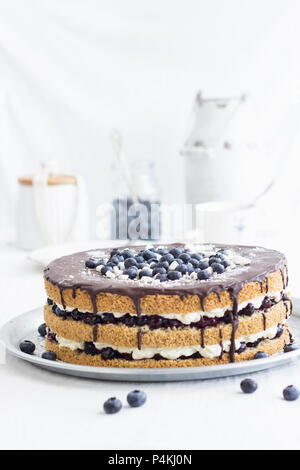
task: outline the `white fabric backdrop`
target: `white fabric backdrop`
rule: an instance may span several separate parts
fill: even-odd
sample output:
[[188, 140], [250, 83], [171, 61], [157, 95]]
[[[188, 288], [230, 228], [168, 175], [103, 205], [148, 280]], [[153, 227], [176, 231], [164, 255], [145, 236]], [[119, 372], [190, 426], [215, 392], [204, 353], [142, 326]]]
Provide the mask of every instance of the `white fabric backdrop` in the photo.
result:
[[[185, 133], [185, 126], [195, 93], [199, 88], [207, 95], [231, 95], [246, 92], [255, 98], [262, 130], [270, 143], [276, 142], [276, 150], [286, 145], [284, 138], [291, 127], [297, 124], [299, 100], [300, 67], [299, 56], [300, 33], [298, 26], [300, 3], [296, 0], [168, 0], [161, 1], [119, 0], [26, 0], [0, 0], [0, 221], [2, 233], [12, 226], [17, 176], [35, 171], [41, 160], [51, 156], [58, 159], [63, 169], [75, 173], [80, 173], [87, 179], [93, 214], [98, 203], [110, 199], [110, 160], [113, 156], [107, 135], [114, 126], [123, 132], [128, 155], [132, 158], [152, 158], [156, 161], [157, 173], [164, 201], [175, 202], [183, 200], [182, 158], [178, 155]], [[298, 203], [297, 174], [297, 144], [293, 160], [280, 171], [282, 179], [271, 195], [277, 211], [286, 210], [290, 203]], [[271, 166], [273, 150], [271, 146], [267, 157]], [[282, 170], [292, 169], [293, 180]]]

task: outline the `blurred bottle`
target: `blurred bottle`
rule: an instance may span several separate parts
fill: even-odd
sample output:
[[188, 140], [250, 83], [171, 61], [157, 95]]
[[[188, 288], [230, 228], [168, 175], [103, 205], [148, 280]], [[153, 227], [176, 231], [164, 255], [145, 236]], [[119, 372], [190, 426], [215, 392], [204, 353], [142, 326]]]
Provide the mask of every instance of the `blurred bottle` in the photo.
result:
[[157, 240], [160, 238], [161, 230], [160, 195], [154, 171], [154, 165], [152, 161], [146, 160], [140, 160], [133, 163], [131, 168], [132, 182], [134, 194], [129, 194], [128, 187], [121, 172], [117, 162], [113, 162], [112, 173], [114, 176], [113, 186], [114, 190], [113, 204], [113, 208], [111, 220], [111, 239], [152, 240]]

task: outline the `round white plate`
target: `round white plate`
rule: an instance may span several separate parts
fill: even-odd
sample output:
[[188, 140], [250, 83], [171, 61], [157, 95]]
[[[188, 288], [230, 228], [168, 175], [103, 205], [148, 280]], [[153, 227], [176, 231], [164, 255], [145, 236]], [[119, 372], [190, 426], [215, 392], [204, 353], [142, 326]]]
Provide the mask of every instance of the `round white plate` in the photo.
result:
[[[38, 326], [43, 322], [43, 307], [22, 314], [5, 324], [0, 330], [0, 338], [4, 343], [8, 352], [13, 355], [38, 366], [53, 372], [101, 380], [124, 381], [147, 382], [170, 381], [179, 381], [201, 379], [206, 379], [236, 375], [254, 372], [286, 364], [299, 358], [300, 354], [300, 349], [287, 353], [280, 353], [264, 359], [247, 361], [236, 363], [203, 367], [148, 369], [114, 368], [85, 366], [70, 364], [59, 361], [54, 362], [40, 358], [41, 354], [45, 349], [43, 344], [44, 340], [38, 335], [37, 330]], [[290, 321], [289, 322], [296, 337], [300, 338], [300, 299], [293, 299], [294, 311]], [[19, 344], [24, 339], [28, 339], [33, 341], [36, 345], [36, 349], [34, 355], [29, 355], [20, 351]]]

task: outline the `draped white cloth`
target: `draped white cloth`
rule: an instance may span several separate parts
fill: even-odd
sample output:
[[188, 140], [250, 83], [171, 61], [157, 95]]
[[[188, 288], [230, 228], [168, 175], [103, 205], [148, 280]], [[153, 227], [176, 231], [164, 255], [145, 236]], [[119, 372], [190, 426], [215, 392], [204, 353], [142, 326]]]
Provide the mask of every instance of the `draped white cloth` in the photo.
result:
[[[196, 92], [201, 89], [206, 96], [228, 96], [246, 92], [255, 99], [261, 130], [268, 143], [267, 168], [272, 166], [273, 156], [278, 149], [286, 156], [298, 123], [300, 68], [299, 55], [300, 33], [298, 26], [300, 7], [298, 0], [226, 0], [166, 0], [162, 1], [118, 0], [0, 0], [0, 230], [2, 234], [12, 227], [18, 176], [35, 171], [42, 160], [51, 157], [58, 160], [62, 168], [74, 174], [83, 174], [88, 184], [92, 215], [99, 202], [109, 201], [111, 196], [110, 162], [113, 156], [108, 137], [111, 128], [118, 127], [123, 133], [126, 151], [130, 158], [151, 158], [155, 161], [163, 200], [169, 202], [180, 201], [184, 198], [183, 161], [178, 152], [185, 138], [185, 124]], [[282, 201], [285, 207], [292, 201], [298, 201], [297, 192], [281, 167], [282, 181], [271, 195], [280, 201], [287, 190], [290, 199]], [[297, 157], [291, 164], [291, 175], [297, 175]]]

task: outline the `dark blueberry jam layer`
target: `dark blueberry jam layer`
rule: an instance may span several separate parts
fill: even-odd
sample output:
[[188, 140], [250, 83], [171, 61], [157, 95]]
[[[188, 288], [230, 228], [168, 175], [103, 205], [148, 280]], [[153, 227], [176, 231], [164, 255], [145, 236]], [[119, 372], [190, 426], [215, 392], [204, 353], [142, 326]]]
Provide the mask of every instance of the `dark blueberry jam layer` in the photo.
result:
[[[205, 316], [200, 319], [200, 321], [191, 323], [187, 325], [176, 319], [169, 319], [156, 315], [141, 315], [141, 316], [126, 314], [118, 319], [111, 313], [104, 313], [100, 316], [89, 313], [84, 313], [80, 312], [76, 309], [70, 312], [65, 311], [60, 309], [51, 299], [47, 299], [48, 304], [52, 306], [52, 312], [63, 320], [70, 319], [77, 321], [81, 321], [88, 325], [105, 324], [123, 324], [128, 327], [137, 327], [148, 326], [150, 330], [161, 328], [177, 328], [190, 327], [198, 329], [202, 329], [208, 327], [213, 327], [222, 322], [228, 324], [232, 322], [232, 311], [226, 311], [223, 317], [209, 317]], [[265, 312], [274, 305], [277, 304], [275, 300], [265, 296], [259, 310]], [[240, 316], [251, 316], [255, 311], [254, 305], [249, 303], [246, 307], [238, 312]], [[288, 300], [283, 298], [285, 294], [282, 294], [281, 300]]]
[[[93, 342], [85, 342], [84, 347], [84, 351], [78, 349], [76, 353], [80, 353], [84, 352], [89, 355], [95, 356], [96, 355], [101, 355], [102, 360], [117, 359], [122, 359], [130, 361], [134, 360], [131, 353], [121, 353], [109, 347], [104, 348], [100, 350], [96, 348]], [[261, 342], [266, 339], [262, 338], [254, 342], [247, 342], [249, 343], [242, 342], [239, 349], [234, 352], [240, 354], [244, 352], [247, 348], [253, 348], [258, 346]], [[201, 353], [197, 352], [190, 356], [180, 356], [178, 359], [182, 360], [187, 359], [195, 359], [202, 358]], [[47, 335], [47, 339], [51, 342], [56, 342], [56, 336], [52, 331], [48, 331]], [[274, 339], [279, 338], [283, 333], [284, 329], [282, 325], [278, 323], [278, 328], [277, 333]], [[157, 353], [152, 359], [157, 360], [165, 360], [167, 359]]]

